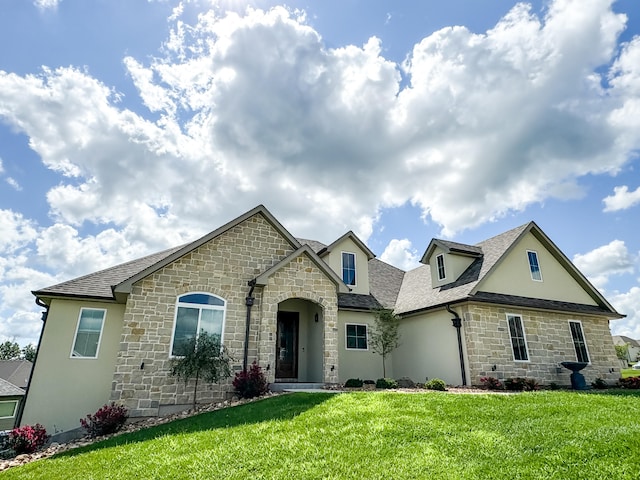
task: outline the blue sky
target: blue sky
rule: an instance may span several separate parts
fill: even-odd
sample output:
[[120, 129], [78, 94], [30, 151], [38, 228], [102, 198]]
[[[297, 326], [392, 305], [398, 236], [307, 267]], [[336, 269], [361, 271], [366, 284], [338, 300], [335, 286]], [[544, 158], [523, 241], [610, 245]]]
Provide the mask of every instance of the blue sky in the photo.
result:
[[330, 242], [352, 228], [381, 259], [405, 269], [413, 268], [433, 236], [473, 244], [533, 219], [627, 318], [610, 323], [614, 333], [640, 338], [640, 239], [637, 233], [640, 208], [640, 179], [637, 173], [640, 136], [640, 10], [633, 0], [565, 0], [524, 3], [502, 0], [423, 2], [334, 0], [318, 2], [166, 1], [120, 0], [6, 0], [0, 26], [0, 170], [0, 338], [35, 343], [40, 329], [39, 310], [30, 291], [196, 238], [262, 202], [294, 235]]

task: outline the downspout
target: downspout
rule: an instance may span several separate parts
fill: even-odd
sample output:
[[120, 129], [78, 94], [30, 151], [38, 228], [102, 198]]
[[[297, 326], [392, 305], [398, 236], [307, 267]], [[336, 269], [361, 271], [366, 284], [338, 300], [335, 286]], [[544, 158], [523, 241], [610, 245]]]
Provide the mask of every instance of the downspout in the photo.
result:
[[35, 303], [46, 310], [42, 312], [41, 319], [43, 323], [38, 342], [35, 355], [26, 388], [25, 394], [19, 408], [14, 424], [14, 428], [18, 428], [22, 420], [23, 413], [27, 400], [28, 395], [29, 393], [33, 375], [35, 370], [44, 331], [49, 311], [49, 306], [36, 296]]
[[247, 371], [248, 357], [248, 348], [250, 332], [251, 313], [251, 309], [254, 304], [253, 292], [256, 285], [256, 279], [248, 281], [248, 286], [250, 286], [250, 290], [247, 297], [245, 299], [245, 303], [247, 308], [246, 315], [246, 323], [245, 336], [243, 358], [243, 371], [246, 372]]
[[462, 384], [467, 385], [464, 359], [463, 346], [461, 332], [462, 320], [456, 312], [452, 310], [448, 304], [444, 308], [455, 317], [451, 319], [453, 325], [457, 331], [457, 335], [459, 354], [461, 372]]

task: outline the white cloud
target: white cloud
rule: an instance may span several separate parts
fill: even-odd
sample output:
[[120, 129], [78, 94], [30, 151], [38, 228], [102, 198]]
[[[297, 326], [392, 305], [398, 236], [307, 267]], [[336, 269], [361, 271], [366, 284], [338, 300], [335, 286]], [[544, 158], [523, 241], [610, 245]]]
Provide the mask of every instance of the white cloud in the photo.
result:
[[43, 11], [49, 9], [56, 9], [62, 0], [33, 0], [34, 5], [38, 8]]
[[412, 243], [407, 239], [392, 239], [386, 247], [380, 257], [381, 260], [406, 271], [413, 269], [420, 265], [419, 263], [420, 257], [419, 253], [412, 247]]
[[580, 271], [585, 274], [594, 285], [602, 289], [607, 282], [610, 276], [633, 273], [635, 260], [633, 256], [629, 253], [624, 241], [618, 240], [614, 240], [609, 243], [584, 254], [576, 254], [573, 259], [573, 262]]
[[7, 177], [5, 181], [9, 185], [15, 190], [18, 191], [22, 191], [22, 187], [15, 179], [11, 177]]
[[608, 196], [603, 199], [605, 205], [604, 212], [610, 212], [627, 209], [640, 203], [640, 187], [631, 192], [628, 190], [628, 186], [624, 185], [622, 186], [614, 187], [614, 195]]
[[640, 287], [633, 286], [628, 292], [614, 295], [609, 298], [616, 310], [626, 315], [626, 318], [611, 322], [612, 335], [624, 335], [636, 339], [640, 339]]

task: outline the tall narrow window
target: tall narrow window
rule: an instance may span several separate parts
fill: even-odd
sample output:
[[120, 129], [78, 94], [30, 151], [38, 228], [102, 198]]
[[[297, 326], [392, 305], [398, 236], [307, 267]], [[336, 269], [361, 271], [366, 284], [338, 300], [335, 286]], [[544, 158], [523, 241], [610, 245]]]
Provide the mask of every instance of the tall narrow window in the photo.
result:
[[577, 361], [589, 363], [590, 362], [587, 348], [582, 329], [582, 324], [578, 321], [569, 321], [570, 330], [576, 354]]
[[527, 251], [527, 254], [530, 268], [531, 278], [535, 281], [542, 281], [542, 277], [539, 263], [538, 258], [537, 252], [533, 251]]
[[71, 356], [77, 358], [97, 358], [102, 331], [106, 314], [106, 310], [102, 309], [98, 309], [82, 308], [80, 314], [77, 327]]
[[436, 256], [436, 260], [437, 264], [438, 280], [442, 280], [445, 279], [446, 275], [445, 262], [443, 253]]
[[346, 324], [346, 349], [368, 350], [367, 339], [367, 324]]
[[508, 323], [512, 347], [514, 360], [519, 361], [528, 361], [528, 355], [526, 341], [522, 321], [522, 317], [518, 315], [507, 314]]
[[191, 340], [197, 337], [200, 332], [204, 331], [209, 334], [218, 336], [221, 344], [223, 340], [223, 331], [226, 303], [222, 298], [212, 295], [204, 293], [190, 293], [178, 297], [171, 352], [171, 356], [180, 356], [184, 354], [184, 350]]
[[343, 280], [345, 284], [355, 286], [356, 284], [356, 276], [355, 255], [354, 253], [342, 252], [342, 274]]

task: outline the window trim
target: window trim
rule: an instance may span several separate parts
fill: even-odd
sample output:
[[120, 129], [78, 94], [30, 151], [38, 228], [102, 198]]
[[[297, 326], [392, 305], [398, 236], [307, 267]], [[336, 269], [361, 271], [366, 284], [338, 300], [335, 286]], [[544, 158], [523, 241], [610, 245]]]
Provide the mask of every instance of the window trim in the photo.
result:
[[[543, 277], [540, 264], [540, 259], [538, 253], [534, 250], [526, 250], [527, 256], [527, 262], [529, 266], [530, 275], [532, 280], [538, 282], [543, 282]], [[534, 277], [534, 273], [533, 266], [531, 262], [530, 254], [535, 255], [535, 259], [537, 268], [537, 272], [541, 278], [538, 279]]]
[[[99, 356], [101, 342], [104, 330], [104, 326], [106, 322], [107, 310], [103, 308], [85, 307], [81, 307], [76, 324], [76, 327], [74, 337], [71, 348], [70, 358], [75, 359], [85, 360], [87, 359], [92, 360], [90, 359], [96, 360]], [[74, 353], [75, 348], [81, 319], [82, 319], [82, 314], [84, 310], [91, 310], [102, 311], [103, 313], [102, 321], [99, 335], [97, 344], [95, 356], [75, 356]]]
[[576, 344], [571, 328], [571, 323], [577, 323], [580, 327], [580, 333], [582, 337], [582, 340], [587, 357], [587, 362], [585, 363], [591, 364], [591, 357], [586, 340], [585, 334], [584, 333], [584, 329], [581, 320], [568, 320], [570, 338], [573, 346], [577, 363], [581, 361], [578, 358], [578, 352]]
[[13, 412], [11, 416], [0, 416], [0, 419], [8, 419], [15, 418], [15, 417], [17, 410], [18, 405], [20, 400], [8, 400], [4, 401], [0, 401], [0, 404], [7, 403], [13, 403], [14, 405]]
[[[220, 345], [224, 345], [224, 334], [226, 322], [226, 313], [227, 301], [224, 297], [209, 292], [195, 291], [190, 291], [179, 295], [176, 297], [176, 301], [173, 319], [173, 324], [170, 344], [169, 345], [169, 358], [183, 358], [183, 356], [177, 355], [173, 355], [175, 335], [177, 324], [177, 316], [179, 307], [182, 306], [186, 308], [195, 308], [211, 310], [222, 311], [222, 318], [220, 338]], [[206, 295], [220, 299], [224, 304], [223, 306], [215, 305], [210, 305], [191, 303], [186, 302], [182, 303], [180, 299], [189, 295], [199, 295]], [[201, 310], [198, 316], [198, 323], [196, 327], [196, 339], [200, 332], [201, 318]]]
[[[445, 258], [443, 253], [436, 255], [436, 266], [438, 282], [446, 279], [446, 267]], [[442, 261], [442, 268], [440, 268], [439, 260], [441, 259]], [[442, 271], [442, 277], [441, 274], [441, 269]]]
[[[513, 313], [506, 313], [507, 328], [507, 332], [509, 336], [511, 347], [512, 358], [514, 362], [525, 363], [529, 363], [531, 362], [526, 333], [524, 326], [524, 320], [522, 315]], [[511, 333], [510, 325], [509, 323], [510, 317], [514, 317], [520, 319], [520, 326], [522, 330], [522, 338], [524, 342], [525, 352], [527, 358], [523, 360], [519, 359], [516, 359], [515, 350], [513, 342], [513, 337]]]
[[[357, 256], [355, 252], [341, 251], [341, 271], [342, 275], [341, 276], [343, 281], [347, 286], [352, 287], [357, 287]], [[349, 284], [344, 281], [344, 272], [345, 268], [344, 263], [344, 254], [352, 255], [353, 256], [354, 284]]]
[[[370, 326], [365, 323], [345, 323], [345, 350], [352, 351], [357, 351], [364, 352], [369, 351], [369, 330]], [[365, 332], [366, 348], [348, 347], [348, 340], [347, 342], [348, 337], [347, 328], [349, 326], [365, 326]], [[356, 328], [356, 339], [362, 337], [358, 337]], [[356, 343], [357, 346], [357, 340]]]

